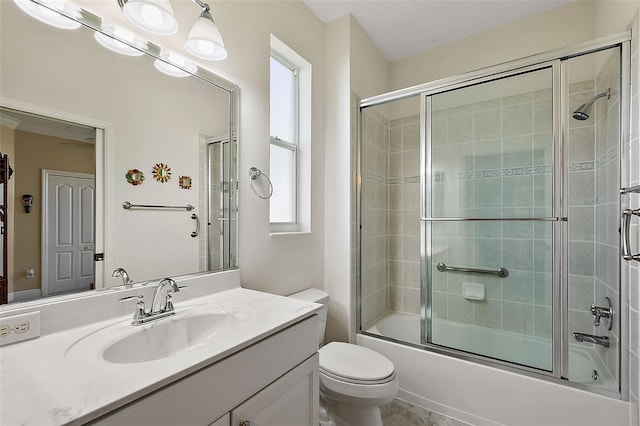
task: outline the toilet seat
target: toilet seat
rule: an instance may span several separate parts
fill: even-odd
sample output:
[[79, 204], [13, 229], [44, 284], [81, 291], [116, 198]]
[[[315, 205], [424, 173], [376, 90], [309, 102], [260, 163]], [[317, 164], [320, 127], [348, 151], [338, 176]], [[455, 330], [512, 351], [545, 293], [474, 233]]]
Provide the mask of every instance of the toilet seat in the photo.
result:
[[366, 385], [381, 384], [391, 381], [395, 377], [394, 364], [381, 354], [364, 347], [341, 342], [332, 342], [320, 348], [319, 353], [320, 360], [319, 365], [322, 373], [335, 379], [350, 383]]

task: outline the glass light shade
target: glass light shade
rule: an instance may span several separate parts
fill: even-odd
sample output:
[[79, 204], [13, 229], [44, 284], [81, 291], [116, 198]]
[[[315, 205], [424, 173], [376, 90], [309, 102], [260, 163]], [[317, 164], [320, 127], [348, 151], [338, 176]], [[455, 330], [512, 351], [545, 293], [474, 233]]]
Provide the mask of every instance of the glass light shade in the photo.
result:
[[132, 45], [142, 49], [146, 48], [146, 43], [140, 39], [133, 33], [124, 28], [117, 26], [113, 28], [103, 26], [103, 29], [107, 34], [96, 31], [94, 34], [96, 41], [104, 47], [114, 52], [129, 56], [140, 56], [144, 55], [144, 52], [133, 47]]
[[225, 59], [228, 55], [224, 45], [220, 31], [214, 22], [203, 13], [191, 28], [184, 46], [188, 52], [197, 57], [205, 60], [216, 61]]
[[159, 35], [168, 35], [175, 34], [178, 29], [178, 23], [174, 16], [172, 8], [168, 0], [123, 0], [122, 10], [126, 17], [137, 26], [151, 33]]
[[14, 2], [19, 8], [32, 17], [42, 22], [55, 27], [63, 29], [76, 29], [80, 27], [80, 23], [60, 13], [56, 12], [56, 10], [72, 16], [77, 16], [77, 11], [63, 0], [40, 0], [40, 3], [47, 5], [49, 8], [29, 0], [14, 0]]
[[197, 70], [197, 65], [180, 55], [173, 52], [168, 52], [170, 53], [161, 55], [164, 60], [158, 59], [154, 60], [154, 65], [157, 70], [165, 74], [175, 77], [186, 77], [196, 72]]

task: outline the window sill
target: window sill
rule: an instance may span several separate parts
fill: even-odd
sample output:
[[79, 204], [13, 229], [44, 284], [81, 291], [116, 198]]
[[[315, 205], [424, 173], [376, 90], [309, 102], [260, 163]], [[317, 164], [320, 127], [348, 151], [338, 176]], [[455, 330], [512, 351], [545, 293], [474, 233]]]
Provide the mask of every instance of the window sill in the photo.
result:
[[313, 233], [310, 231], [284, 231], [280, 232], [270, 232], [270, 237], [277, 236], [301, 235], [310, 235]]

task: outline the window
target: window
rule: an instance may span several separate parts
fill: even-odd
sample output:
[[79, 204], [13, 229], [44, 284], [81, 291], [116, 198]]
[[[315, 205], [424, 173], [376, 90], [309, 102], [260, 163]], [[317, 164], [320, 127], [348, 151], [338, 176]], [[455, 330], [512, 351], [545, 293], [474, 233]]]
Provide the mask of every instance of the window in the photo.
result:
[[270, 163], [271, 180], [274, 188], [270, 203], [270, 222], [274, 224], [295, 224], [297, 220], [296, 190], [297, 140], [297, 92], [297, 69], [272, 54], [270, 72]]
[[270, 226], [272, 233], [291, 232], [310, 232], [310, 225], [311, 139], [311, 65], [296, 53], [272, 35], [271, 42], [270, 73], [270, 176], [273, 186], [273, 194], [269, 201]]

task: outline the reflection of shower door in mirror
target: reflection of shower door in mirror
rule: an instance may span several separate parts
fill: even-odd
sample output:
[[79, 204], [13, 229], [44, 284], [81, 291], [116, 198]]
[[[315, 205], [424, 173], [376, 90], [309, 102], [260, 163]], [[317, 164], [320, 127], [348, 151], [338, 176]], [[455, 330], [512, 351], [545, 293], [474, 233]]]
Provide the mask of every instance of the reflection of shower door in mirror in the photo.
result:
[[209, 138], [207, 145], [209, 183], [208, 194], [208, 208], [209, 212], [208, 227], [208, 270], [214, 270], [227, 268], [231, 266], [231, 233], [232, 219], [224, 213], [229, 212], [230, 200], [230, 190], [229, 183], [225, 176], [229, 176], [230, 146], [228, 139], [214, 138]]
[[424, 321], [424, 338], [430, 343], [552, 372], [554, 337], [552, 307], [557, 301], [553, 298], [554, 250], [552, 236], [557, 233], [559, 206], [553, 192], [554, 126], [554, 76], [559, 75], [557, 64], [504, 75], [479, 83], [426, 96], [426, 157], [424, 215], [426, 258], [423, 263], [427, 280], [426, 304], [432, 315]]
[[95, 176], [61, 171], [43, 170], [44, 196], [43, 205], [44, 223], [43, 242], [45, 255], [42, 286], [43, 296], [81, 290], [88, 290], [95, 287], [94, 266], [95, 231], [94, 227], [95, 205]]

